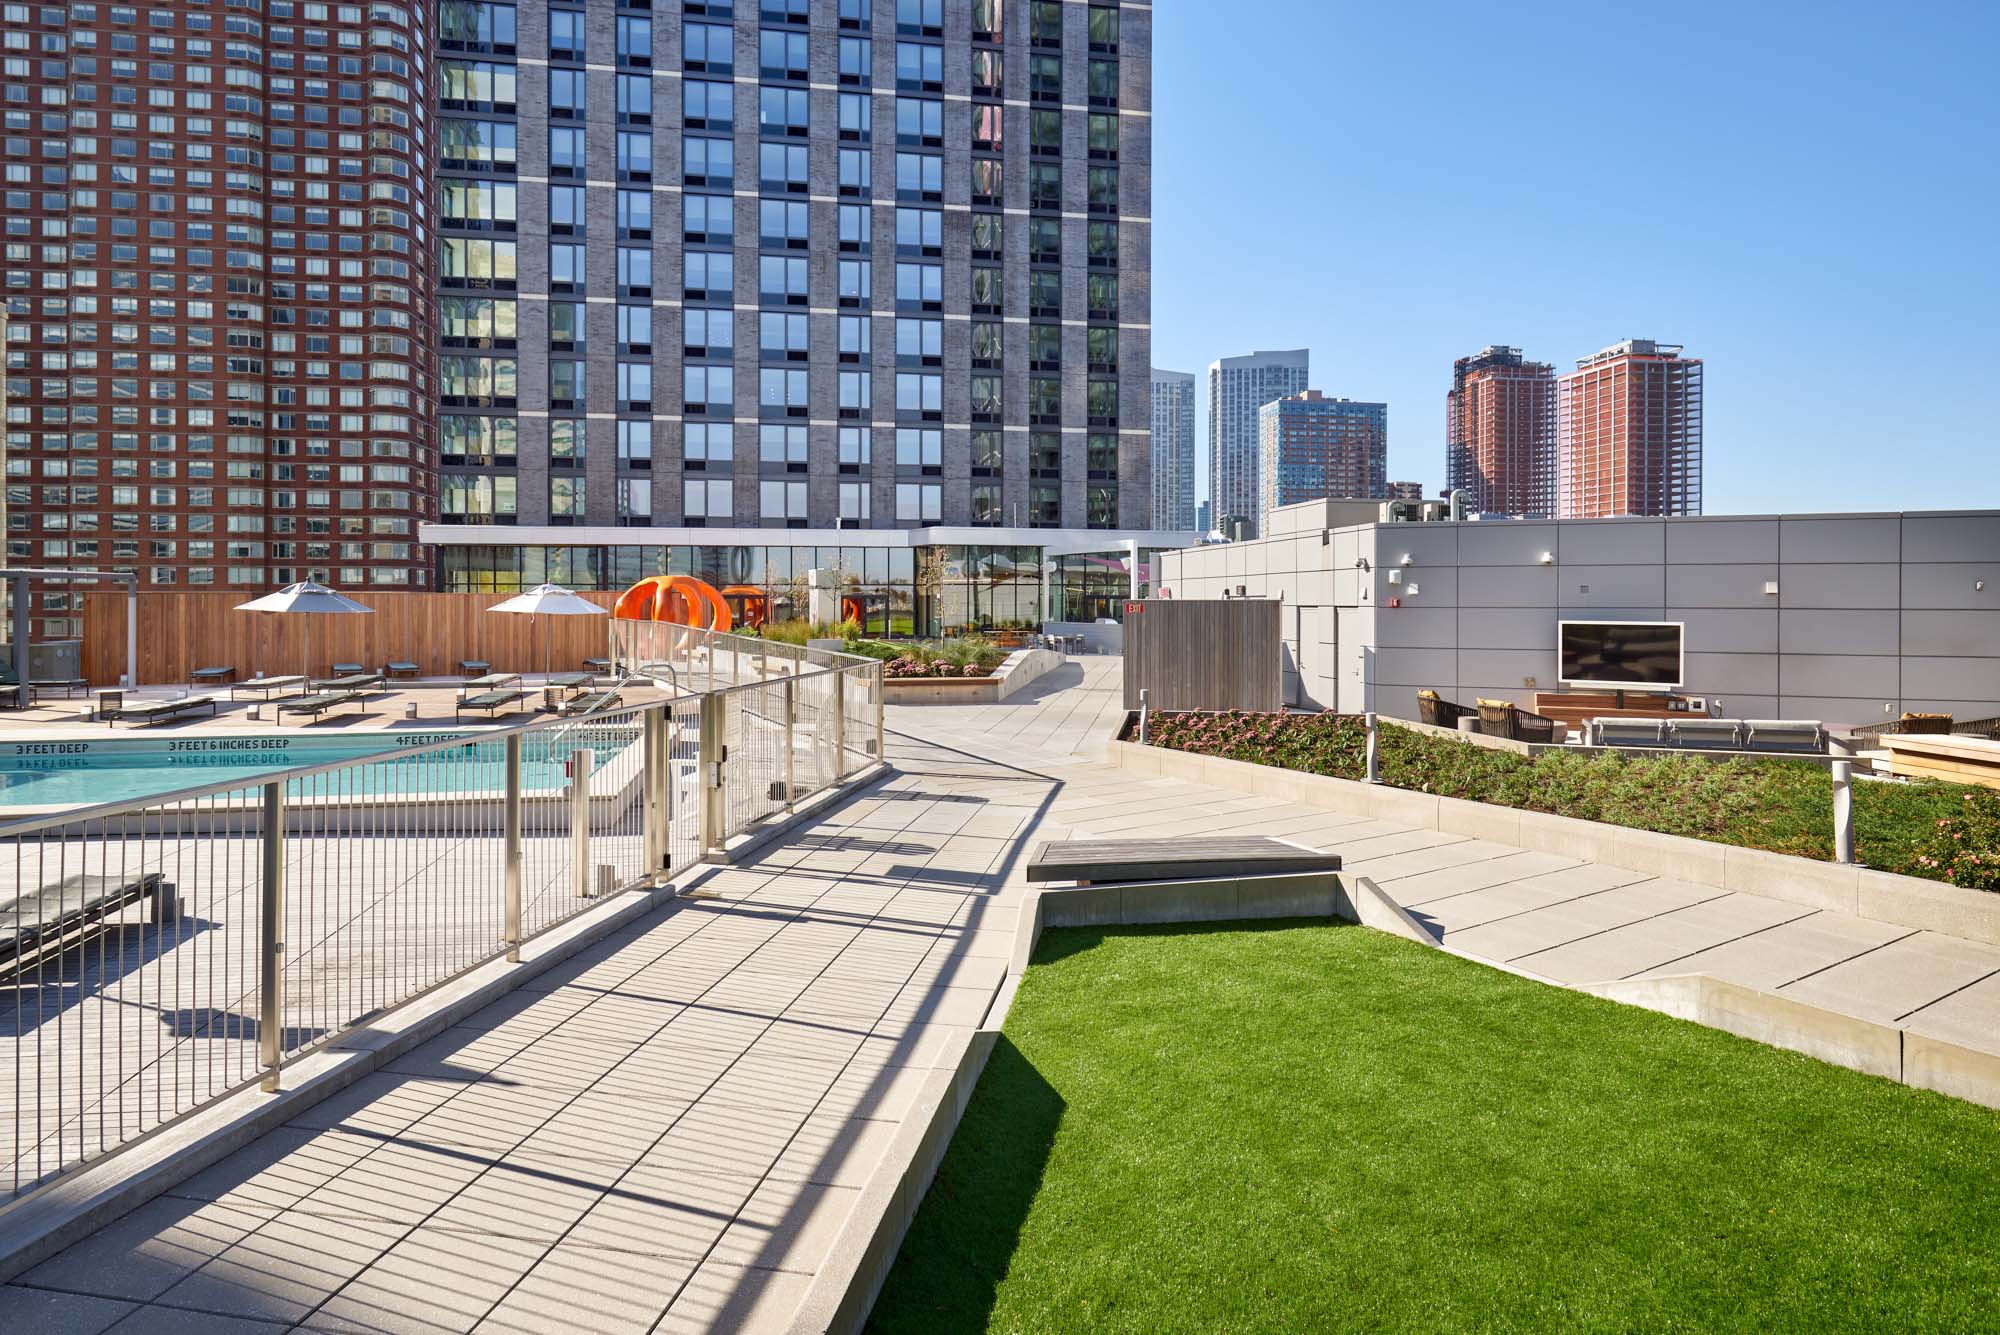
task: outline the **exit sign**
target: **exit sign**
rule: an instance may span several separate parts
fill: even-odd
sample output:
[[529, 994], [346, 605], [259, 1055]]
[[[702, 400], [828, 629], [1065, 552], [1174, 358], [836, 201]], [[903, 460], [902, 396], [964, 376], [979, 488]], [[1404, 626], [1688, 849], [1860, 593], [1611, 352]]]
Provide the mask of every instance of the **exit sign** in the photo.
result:
[[1138, 615], [1143, 612], [1143, 603], [1135, 601], [1127, 601], [1124, 605], [1125, 614], [1129, 616]]

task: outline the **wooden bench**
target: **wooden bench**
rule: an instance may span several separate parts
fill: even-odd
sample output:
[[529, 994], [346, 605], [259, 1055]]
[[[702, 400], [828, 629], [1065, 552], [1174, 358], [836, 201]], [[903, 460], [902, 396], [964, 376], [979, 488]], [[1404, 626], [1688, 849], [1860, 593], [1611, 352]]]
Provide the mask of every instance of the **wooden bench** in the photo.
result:
[[1339, 871], [1341, 856], [1267, 837], [1247, 836], [1136, 840], [1094, 839], [1043, 842], [1026, 865], [1026, 879], [1031, 882], [1070, 881], [1091, 884], [1145, 882], [1215, 877]]
[[174, 700], [142, 700], [123, 703], [111, 712], [108, 722], [113, 727], [119, 719], [151, 725], [172, 720], [197, 709], [206, 708], [212, 716], [217, 712], [218, 696], [203, 695]]
[[285, 714], [303, 714], [315, 721], [337, 707], [346, 704], [365, 704], [362, 692], [345, 690], [317, 694], [286, 701], [277, 706], [278, 721], [281, 725]]
[[0, 902], [0, 965], [17, 963], [40, 947], [141, 899], [151, 899], [151, 921], [157, 925], [176, 921], [180, 910], [175, 885], [154, 871], [131, 877], [78, 874]]
[[483, 711], [490, 720], [496, 713], [528, 698], [528, 691], [517, 689], [492, 690], [460, 699], [455, 706], [454, 721], [465, 711]]
[[308, 680], [304, 675], [292, 674], [257, 678], [230, 684], [230, 698], [234, 701], [239, 691], [252, 692], [267, 700], [273, 692], [303, 690]]

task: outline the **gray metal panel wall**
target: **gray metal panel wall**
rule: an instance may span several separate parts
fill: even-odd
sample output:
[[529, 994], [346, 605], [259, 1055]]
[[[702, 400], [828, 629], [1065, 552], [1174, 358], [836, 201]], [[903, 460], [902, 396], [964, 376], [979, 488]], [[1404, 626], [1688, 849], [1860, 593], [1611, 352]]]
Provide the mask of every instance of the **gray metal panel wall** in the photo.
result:
[[1147, 689], [1149, 707], [1173, 710], [1277, 710], [1281, 704], [1281, 666], [1284, 658], [1281, 631], [1282, 602], [1274, 598], [1197, 601], [1174, 599], [1146, 600], [1125, 618], [1124, 704], [1128, 711], [1139, 707], [1139, 690]]

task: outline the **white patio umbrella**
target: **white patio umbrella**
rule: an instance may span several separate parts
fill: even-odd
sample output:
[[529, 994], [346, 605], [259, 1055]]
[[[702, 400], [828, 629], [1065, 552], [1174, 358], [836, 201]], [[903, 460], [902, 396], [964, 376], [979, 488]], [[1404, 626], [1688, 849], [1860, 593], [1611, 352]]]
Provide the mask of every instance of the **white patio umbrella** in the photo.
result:
[[[577, 616], [582, 615], [609, 616], [609, 610], [556, 584], [544, 584], [486, 609], [496, 613], [527, 614], [538, 618], [543, 615]], [[545, 647], [545, 676], [549, 674], [548, 654], [553, 647]], [[539, 638], [539, 620], [531, 626], [531, 634]]]
[[[235, 610], [272, 613], [291, 613], [309, 615], [361, 613], [371, 613], [375, 610], [314, 581], [302, 581], [237, 606]], [[310, 680], [310, 619], [305, 626], [302, 674]]]

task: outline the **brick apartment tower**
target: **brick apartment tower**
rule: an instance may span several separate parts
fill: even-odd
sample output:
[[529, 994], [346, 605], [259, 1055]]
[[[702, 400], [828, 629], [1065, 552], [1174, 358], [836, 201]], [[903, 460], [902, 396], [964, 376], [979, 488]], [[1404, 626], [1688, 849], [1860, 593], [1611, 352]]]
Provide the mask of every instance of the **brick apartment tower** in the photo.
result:
[[[34, 57], [5, 78], [8, 357], [8, 560], [16, 564], [139, 571], [143, 587], [227, 588], [247, 594], [306, 576], [355, 590], [426, 587], [430, 568], [415, 529], [433, 511], [435, 330], [431, 11], [394, 0], [322, 5], [163, 3], [10, 6], [0, 29]], [[61, 591], [36, 594], [37, 637], [80, 635], [81, 617]]]
[[1263, 405], [1259, 411], [1259, 449], [1262, 473], [1258, 532], [1265, 532], [1264, 520], [1270, 509], [1321, 498], [1373, 498], [1389, 496], [1386, 474], [1386, 404], [1327, 397], [1317, 390], [1307, 390]]
[[1519, 348], [1495, 346], [1454, 362], [1452, 389], [1447, 394], [1447, 488], [1470, 492], [1470, 512], [1544, 518], [1552, 513], [1554, 501], [1555, 385], [1552, 365], [1524, 360]]
[[1585, 358], [1556, 381], [1556, 513], [1559, 518], [1699, 515], [1701, 511], [1702, 415], [1703, 363], [1681, 355], [1682, 346], [1632, 338]]

